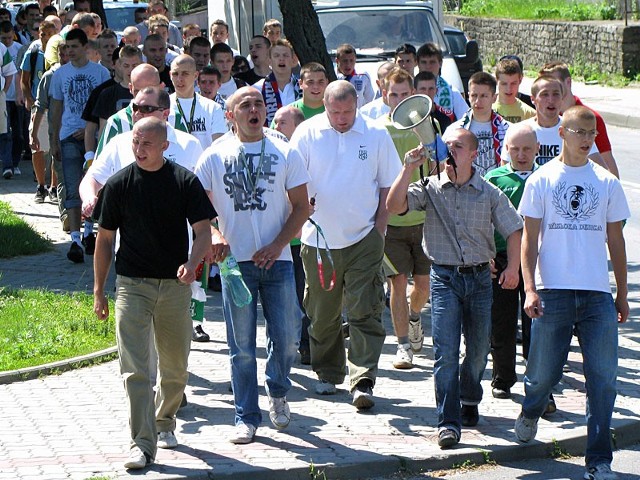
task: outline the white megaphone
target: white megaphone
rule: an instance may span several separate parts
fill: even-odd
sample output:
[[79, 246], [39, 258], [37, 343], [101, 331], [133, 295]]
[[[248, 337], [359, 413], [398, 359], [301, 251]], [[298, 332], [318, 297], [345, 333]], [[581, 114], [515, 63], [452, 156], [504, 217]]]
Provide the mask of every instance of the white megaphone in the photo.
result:
[[426, 150], [426, 154], [428, 158], [432, 158], [433, 150], [428, 146], [435, 142], [436, 136], [430, 117], [432, 106], [432, 99], [426, 95], [420, 94], [416, 94], [405, 99], [398, 104], [391, 115], [391, 119], [395, 127], [401, 130], [412, 129], [419, 139], [422, 145]]

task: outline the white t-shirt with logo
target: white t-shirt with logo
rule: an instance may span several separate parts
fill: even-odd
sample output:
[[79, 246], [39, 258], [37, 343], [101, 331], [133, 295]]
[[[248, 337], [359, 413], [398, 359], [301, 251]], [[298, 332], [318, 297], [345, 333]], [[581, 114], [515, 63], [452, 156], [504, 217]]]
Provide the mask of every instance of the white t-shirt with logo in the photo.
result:
[[230, 80], [224, 83], [219, 87], [218, 92], [223, 99], [227, 100], [238, 88], [234, 78], [231, 76]]
[[[273, 242], [282, 229], [291, 212], [291, 208], [287, 191], [307, 183], [309, 176], [302, 162], [290, 155], [290, 148], [287, 143], [272, 137], [265, 137], [260, 142], [242, 143], [236, 135], [229, 135], [219, 139], [205, 151], [199, 160], [195, 172], [206, 190], [212, 193], [213, 204], [219, 217], [219, 229], [229, 243], [232, 252], [238, 261], [250, 261], [255, 252]], [[286, 247], [277, 260], [292, 261], [290, 248]]]
[[497, 168], [493, 141], [492, 126], [491, 121], [482, 122], [472, 119], [469, 128], [470, 131], [475, 134], [478, 140], [478, 147], [477, 156], [473, 163], [480, 176], [484, 177], [487, 172], [496, 168]]
[[630, 217], [630, 211], [621, 184], [615, 176], [590, 160], [584, 166], [570, 167], [556, 159], [535, 171], [526, 183], [519, 209], [521, 215], [541, 220], [539, 244], [539, 253], [536, 271], [536, 285], [538, 289], [565, 289], [610, 292], [606, 242], [607, 224], [624, 220]]
[[[191, 99], [178, 99], [176, 92], [170, 96], [172, 113], [175, 117], [175, 124], [182, 123], [183, 128], [188, 131], [200, 141], [203, 150], [210, 146], [213, 141], [212, 134], [225, 134], [228, 130], [222, 109], [217, 103], [196, 93]], [[181, 107], [181, 112], [176, 103], [179, 102]]]

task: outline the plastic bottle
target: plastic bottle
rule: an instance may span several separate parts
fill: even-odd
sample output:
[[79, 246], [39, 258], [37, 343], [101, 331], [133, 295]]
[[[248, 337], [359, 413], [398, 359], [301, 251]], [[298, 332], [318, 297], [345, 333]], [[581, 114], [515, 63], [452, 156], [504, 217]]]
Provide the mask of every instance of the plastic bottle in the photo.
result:
[[252, 302], [252, 295], [248, 288], [243, 280], [237, 261], [233, 255], [230, 254], [226, 256], [225, 260], [218, 263], [223, 283], [227, 284], [232, 299], [235, 305], [240, 308], [245, 306]]

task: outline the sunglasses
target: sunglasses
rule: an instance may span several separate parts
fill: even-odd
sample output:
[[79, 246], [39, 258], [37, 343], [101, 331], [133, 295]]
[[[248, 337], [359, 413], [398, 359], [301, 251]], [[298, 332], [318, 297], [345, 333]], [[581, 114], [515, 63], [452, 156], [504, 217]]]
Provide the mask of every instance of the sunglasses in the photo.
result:
[[143, 114], [147, 114], [152, 113], [156, 111], [165, 110], [165, 108], [164, 107], [148, 105], [140, 105], [132, 102], [131, 105], [132, 105], [132, 109], [134, 112], [138, 112], [138, 111]]

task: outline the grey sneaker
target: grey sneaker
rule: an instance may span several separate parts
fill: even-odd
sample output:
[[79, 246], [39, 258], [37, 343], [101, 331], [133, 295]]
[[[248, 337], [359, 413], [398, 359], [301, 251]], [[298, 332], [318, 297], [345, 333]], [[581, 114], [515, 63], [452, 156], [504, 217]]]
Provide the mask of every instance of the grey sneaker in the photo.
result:
[[393, 362], [393, 367], [397, 369], [409, 369], [413, 367], [413, 362], [412, 364], [413, 356], [413, 352], [410, 345], [404, 345], [398, 344], [397, 350], [395, 358]]
[[232, 434], [229, 438], [229, 442], [236, 444], [246, 444], [251, 443], [254, 439], [255, 433], [257, 429], [256, 427], [250, 424], [246, 424], [241, 422], [236, 425]]
[[415, 321], [409, 320], [409, 331], [408, 335], [411, 348], [414, 352], [420, 352], [423, 346], [424, 334], [422, 326], [421, 319]]
[[537, 432], [538, 424], [538, 418], [534, 419], [529, 419], [524, 416], [522, 412], [521, 412], [515, 422], [514, 430], [517, 437], [519, 441], [526, 443], [535, 438]]
[[178, 446], [178, 442], [173, 431], [168, 431], [166, 432], [159, 432], [158, 437], [157, 444], [158, 448], [169, 449], [174, 448]]
[[269, 416], [272, 423], [277, 429], [283, 429], [287, 427], [290, 422], [290, 409], [286, 399], [286, 397], [275, 398], [269, 397], [269, 401], [270, 407], [269, 412]]
[[604, 463], [592, 467], [588, 467], [585, 473], [583, 478], [587, 480], [616, 480], [618, 477], [611, 469], [609, 464]]
[[135, 447], [131, 449], [129, 455], [127, 459], [124, 463], [124, 467], [127, 469], [142, 469], [149, 465], [153, 463], [153, 459], [147, 454], [142, 451], [139, 447], [135, 446]]
[[335, 384], [324, 380], [320, 380], [315, 386], [315, 390], [316, 394], [321, 395], [331, 395], [335, 394], [337, 390]]

